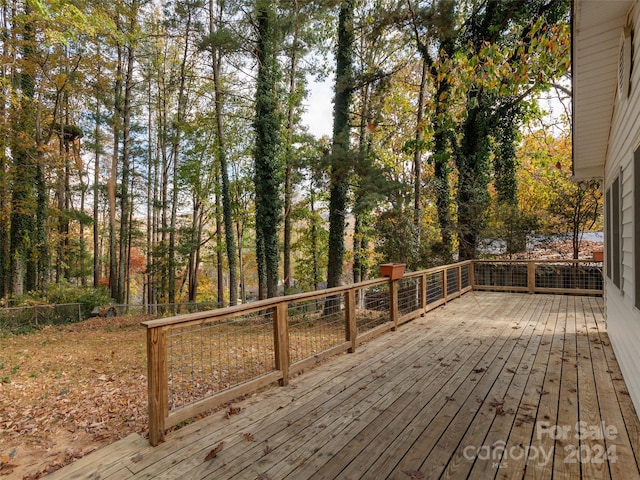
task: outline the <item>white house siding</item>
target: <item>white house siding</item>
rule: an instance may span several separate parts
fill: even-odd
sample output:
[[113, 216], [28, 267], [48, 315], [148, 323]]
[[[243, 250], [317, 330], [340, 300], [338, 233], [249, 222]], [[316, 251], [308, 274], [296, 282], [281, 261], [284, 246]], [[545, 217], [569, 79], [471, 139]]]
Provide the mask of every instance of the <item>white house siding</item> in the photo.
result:
[[605, 279], [607, 329], [624, 377], [637, 412], [640, 412], [640, 311], [634, 307], [635, 288], [633, 231], [634, 232], [633, 218], [634, 208], [640, 208], [640, 205], [633, 206], [633, 152], [640, 144], [640, 9], [637, 2], [629, 15], [633, 22], [634, 55], [630, 94], [626, 100], [616, 99], [612, 121], [605, 168], [604, 189], [610, 188], [617, 175], [620, 175], [621, 189], [621, 233], [622, 237], [621, 248], [622, 274], [621, 289], [615, 286], [611, 280]]

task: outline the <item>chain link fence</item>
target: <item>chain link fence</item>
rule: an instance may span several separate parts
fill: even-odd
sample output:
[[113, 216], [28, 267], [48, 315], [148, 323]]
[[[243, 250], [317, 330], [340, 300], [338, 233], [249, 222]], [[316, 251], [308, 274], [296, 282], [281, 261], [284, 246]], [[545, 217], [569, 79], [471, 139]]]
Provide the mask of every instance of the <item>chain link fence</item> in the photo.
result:
[[79, 322], [84, 319], [83, 312], [83, 304], [77, 303], [71, 303], [67, 304], [43, 305], [16, 307], [0, 308], [0, 331], [4, 331], [17, 333], [24, 332], [39, 328], [46, 325], [56, 325]]

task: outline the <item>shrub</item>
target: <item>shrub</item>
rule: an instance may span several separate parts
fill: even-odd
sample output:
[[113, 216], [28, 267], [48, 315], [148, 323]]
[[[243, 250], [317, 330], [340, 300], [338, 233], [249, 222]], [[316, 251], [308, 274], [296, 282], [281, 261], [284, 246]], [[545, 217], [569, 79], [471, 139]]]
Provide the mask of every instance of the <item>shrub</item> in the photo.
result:
[[91, 312], [95, 307], [105, 305], [112, 302], [108, 290], [102, 287], [96, 288], [75, 286], [65, 282], [61, 282], [50, 287], [47, 296], [47, 301], [52, 304], [77, 303], [82, 304], [82, 311], [84, 318], [88, 317]]

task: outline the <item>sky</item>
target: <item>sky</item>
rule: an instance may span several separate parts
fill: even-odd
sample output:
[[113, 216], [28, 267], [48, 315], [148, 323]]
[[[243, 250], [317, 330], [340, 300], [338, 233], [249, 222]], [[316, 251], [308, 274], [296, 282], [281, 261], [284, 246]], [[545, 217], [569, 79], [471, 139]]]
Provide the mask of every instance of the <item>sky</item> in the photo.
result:
[[333, 84], [334, 80], [330, 77], [323, 81], [315, 81], [311, 82], [309, 95], [305, 102], [306, 111], [302, 116], [303, 123], [309, 127], [309, 132], [319, 138], [325, 135], [331, 137], [333, 124]]

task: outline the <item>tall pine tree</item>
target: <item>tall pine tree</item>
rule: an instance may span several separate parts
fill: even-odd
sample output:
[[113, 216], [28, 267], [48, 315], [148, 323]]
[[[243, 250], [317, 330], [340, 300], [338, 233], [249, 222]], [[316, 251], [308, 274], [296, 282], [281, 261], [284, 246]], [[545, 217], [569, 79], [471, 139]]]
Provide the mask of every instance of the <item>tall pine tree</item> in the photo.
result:
[[256, 137], [254, 154], [255, 168], [254, 175], [256, 211], [256, 242], [260, 297], [264, 297], [265, 289], [267, 298], [277, 296], [279, 255], [278, 230], [282, 215], [282, 202], [280, 196], [282, 177], [282, 167], [279, 152], [281, 141], [280, 125], [281, 117], [278, 106], [277, 89], [279, 77], [276, 43], [276, 3], [266, 0], [256, 0], [256, 13], [258, 33], [257, 50], [259, 64], [256, 91], [256, 110], [254, 124]]

